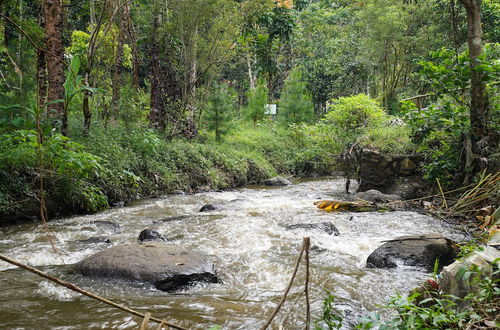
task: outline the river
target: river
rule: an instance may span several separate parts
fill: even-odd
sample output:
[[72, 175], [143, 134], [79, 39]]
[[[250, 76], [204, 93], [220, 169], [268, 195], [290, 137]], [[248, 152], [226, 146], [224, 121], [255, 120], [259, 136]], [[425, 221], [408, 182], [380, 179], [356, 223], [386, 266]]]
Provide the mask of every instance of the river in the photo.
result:
[[[438, 233], [459, 241], [464, 238], [459, 229], [434, 218], [413, 211], [350, 213], [327, 213], [317, 209], [312, 203], [318, 199], [343, 199], [344, 180], [328, 178], [315, 180], [304, 180], [288, 187], [247, 187], [232, 191], [169, 196], [136, 201], [123, 208], [114, 208], [98, 214], [57, 219], [49, 223], [59, 254], [54, 253], [42, 227], [35, 223], [0, 227], [0, 253], [36, 267], [114, 301], [192, 329], [207, 329], [214, 325], [221, 325], [223, 329], [257, 329], [275, 308], [291, 275], [304, 236], [309, 236], [314, 247], [311, 253], [311, 307], [313, 320], [319, 318], [326, 290], [335, 295], [334, 307], [344, 315], [344, 329], [352, 328], [358, 318], [371, 311], [384, 312], [380, 305], [397, 292], [405, 293], [429, 275], [422, 271], [406, 267], [386, 270], [365, 268], [366, 257], [380, 245], [380, 241], [403, 235]], [[171, 294], [159, 291], [145, 284], [85, 278], [71, 272], [71, 265], [94, 253], [111, 246], [107, 244], [85, 245], [77, 241], [94, 236], [105, 236], [111, 239], [111, 245], [136, 241], [140, 231], [146, 228], [156, 230], [186, 250], [197, 250], [209, 255], [214, 262], [222, 283], [198, 285], [182, 292]], [[0, 261], [0, 328], [65, 329], [117, 328], [121, 329], [137, 327], [140, 319], [80, 295], [4, 262]], [[292, 309], [293, 303], [302, 292], [305, 277], [302, 265], [286, 304], [273, 322], [273, 329], [302, 329], [305, 321], [303, 296]], [[331, 221], [340, 230], [341, 236], [334, 236], [318, 230], [286, 230], [285, 225]], [[112, 221], [124, 228], [121, 233], [96, 225], [93, 221]], [[222, 205], [220, 209], [207, 213], [197, 212], [206, 203]], [[174, 216], [186, 216], [178, 220], [163, 222], [158, 220]]]

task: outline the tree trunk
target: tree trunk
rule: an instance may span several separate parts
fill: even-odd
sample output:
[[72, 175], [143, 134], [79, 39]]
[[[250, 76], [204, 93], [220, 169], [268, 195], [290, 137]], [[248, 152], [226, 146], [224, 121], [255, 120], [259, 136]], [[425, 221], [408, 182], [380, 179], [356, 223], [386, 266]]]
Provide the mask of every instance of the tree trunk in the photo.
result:
[[[482, 138], [488, 136], [488, 100], [486, 92], [486, 86], [482, 79], [483, 73], [474, 69], [479, 63], [478, 57], [481, 55], [483, 48], [482, 44], [481, 11], [481, 4], [482, 0], [460, 0], [466, 9], [467, 17], [467, 40], [469, 52], [471, 71], [471, 92], [470, 115], [470, 121], [473, 145]], [[474, 153], [478, 151], [473, 147]]]
[[[41, 112], [47, 102], [47, 77], [46, 56], [46, 52], [41, 48], [46, 48], [44, 47], [37, 49], [37, 82], [38, 104], [38, 108]], [[45, 26], [44, 16], [42, 13], [39, 18], [39, 23], [42, 28], [46, 27]]]
[[[83, 100], [82, 107], [84, 118], [84, 122], [83, 135], [87, 137], [90, 129], [92, 113], [91, 113], [89, 101], [90, 95], [90, 91], [86, 90], [85, 89]], [[84, 85], [86, 86], [90, 86], [89, 82], [90, 76], [90, 70], [89, 68], [85, 68], [84, 77]]]
[[46, 50], [47, 48], [46, 58], [48, 77], [48, 85], [47, 102], [49, 103], [60, 100], [47, 106], [47, 115], [53, 126], [56, 127], [60, 126], [61, 133], [67, 136], [67, 112], [64, 106], [64, 89], [63, 85], [65, 80], [63, 56], [64, 52], [62, 39], [63, 25], [63, 5], [62, 0], [44, 0], [44, 7], [45, 28], [46, 36]]
[[156, 14], [153, 19], [153, 33], [151, 47], [151, 81], [150, 102], [150, 106], [149, 123], [151, 127], [158, 129], [164, 128], [163, 111], [164, 111], [163, 106], [161, 100], [162, 99], [160, 81], [160, 65], [158, 41], [156, 39], [161, 18], [161, 14]]
[[[112, 96], [111, 107], [113, 116], [116, 120], [119, 115], [120, 91], [122, 83], [121, 74], [122, 69], [124, 60], [124, 52], [125, 34], [128, 18], [128, 0], [123, 3], [123, 10], [120, 16], [120, 23], [118, 41], [116, 54], [112, 77]], [[119, 1], [117, 5], [122, 5]]]

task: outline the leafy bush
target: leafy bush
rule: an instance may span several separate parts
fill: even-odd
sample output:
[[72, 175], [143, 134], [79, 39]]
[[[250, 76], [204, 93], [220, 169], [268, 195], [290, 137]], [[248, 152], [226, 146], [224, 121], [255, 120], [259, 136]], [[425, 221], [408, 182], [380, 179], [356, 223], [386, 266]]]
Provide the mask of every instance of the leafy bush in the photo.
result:
[[368, 127], [375, 127], [380, 125], [387, 120], [387, 116], [375, 100], [364, 94], [359, 94], [359, 95], [347, 97], [342, 97], [337, 99], [331, 100], [332, 103], [329, 108], [329, 112], [325, 116], [323, 120], [327, 123], [333, 126], [339, 131], [354, 132], [361, 130]]

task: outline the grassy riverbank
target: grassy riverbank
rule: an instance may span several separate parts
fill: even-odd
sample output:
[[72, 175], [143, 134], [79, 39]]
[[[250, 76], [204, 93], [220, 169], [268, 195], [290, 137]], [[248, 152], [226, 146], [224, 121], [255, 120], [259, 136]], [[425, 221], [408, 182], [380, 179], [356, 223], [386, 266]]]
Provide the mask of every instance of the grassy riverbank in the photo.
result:
[[314, 176], [330, 174], [334, 166], [335, 159], [328, 145], [316, 146], [313, 142], [293, 137], [288, 130], [282, 129], [270, 122], [254, 128], [243, 126], [220, 143], [207, 134], [202, 134], [195, 140], [176, 139], [168, 140], [156, 131], [139, 128], [126, 129], [114, 126], [106, 128], [96, 125], [87, 138], [75, 130], [71, 139], [56, 135], [48, 136], [40, 148], [35, 132], [30, 130], [19, 130], [0, 136], [2, 166], [0, 170], [0, 205], [1, 223], [16, 219], [32, 219], [38, 214], [40, 173], [43, 175], [45, 198], [50, 216], [100, 211], [117, 202], [158, 195], [180, 190], [190, 193], [199, 191], [228, 189], [248, 184], [259, 183], [268, 178], [278, 174], [289, 176]]

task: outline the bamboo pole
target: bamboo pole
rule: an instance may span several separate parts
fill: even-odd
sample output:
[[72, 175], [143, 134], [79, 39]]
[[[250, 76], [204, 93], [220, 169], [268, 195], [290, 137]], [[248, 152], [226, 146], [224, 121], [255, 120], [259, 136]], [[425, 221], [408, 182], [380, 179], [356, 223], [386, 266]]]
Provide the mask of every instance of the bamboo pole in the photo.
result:
[[288, 294], [290, 290], [297, 273], [306, 245], [306, 238], [304, 238], [302, 246], [298, 257], [296, 261], [292, 276], [290, 279], [288, 284], [280, 301], [275, 309], [266, 322], [260, 329], [260, 330], [264, 330], [268, 328], [272, 321], [279, 311], [286, 300]]
[[[74, 284], [64, 281], [30, 266], [26, 265], [8, 257], [0, 253], [0, 259], [4, 261], [29, 271], [40, 276], [69, 289], [96, 300], [104, 303], [121, 310], [134, 315], [144, 318], [147, 316], [144, 314], [124, 306], [80, 288]], [[150, 320], [158, 323], [162, 323], [174, 329], [183, 330], [188, 330], [185, 328], [169, 323], [165, 320], [153, 317], [150, 317]]]
[[305, 255], [306, 271], [305, 288], [304, 293], [305, 291], [306, 307], [306, 324], [305, 329], [308, 330], [310, 329], [310, 311], [309, 290], [309, 279], [310, 275], [309, 260], [310, 238], [305, 236], [304, 241]]

